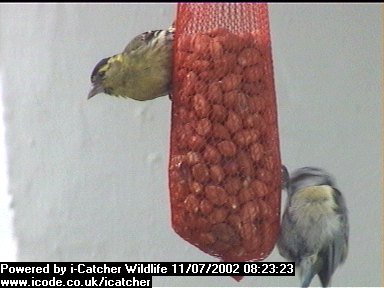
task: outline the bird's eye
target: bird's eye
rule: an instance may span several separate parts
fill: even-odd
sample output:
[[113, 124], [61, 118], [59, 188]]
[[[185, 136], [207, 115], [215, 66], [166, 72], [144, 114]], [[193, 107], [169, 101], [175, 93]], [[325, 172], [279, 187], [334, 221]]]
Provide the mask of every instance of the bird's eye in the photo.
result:
[[103, 78], [105, 76], [106, 70], [101, 70], [103, 71], [98, 71], [97, 75], [99, 78]]
[[103, 78], [105, 74], [106, 70], [106, 65], [108, 65], [108, 60], [111, 58], [105, 58], [101, 60], [94, 68], [91, 75], [91, 81], [93, 82], [98, 78]]
[[112, 91], [113, 93], [113, 89], [112, 88], [108, 88], [108, 87], [104, 89], [104, 93], [111, 95], [113, 94]]

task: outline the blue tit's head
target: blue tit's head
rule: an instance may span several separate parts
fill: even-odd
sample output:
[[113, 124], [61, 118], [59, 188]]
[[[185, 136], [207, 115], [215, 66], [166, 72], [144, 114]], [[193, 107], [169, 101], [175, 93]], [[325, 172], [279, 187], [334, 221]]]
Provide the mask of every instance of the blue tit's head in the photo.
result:
[[290, 195], [296, 191], [308, 187], [312, 186], [316, 186], [327, 185], [333, 187], [335, 186], [335, 182], [333, 177], [327, 172], [323, 169], [315, 167], [304, 167], [298, 169], [291, 174], [289, 182], [288, 192]]

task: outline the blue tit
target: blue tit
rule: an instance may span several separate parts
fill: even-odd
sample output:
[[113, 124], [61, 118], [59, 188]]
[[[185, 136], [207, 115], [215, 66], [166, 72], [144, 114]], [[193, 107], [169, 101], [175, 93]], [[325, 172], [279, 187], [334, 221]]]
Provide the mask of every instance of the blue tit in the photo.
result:
[[330, 286], [332, 276], [339, 265], [345, 262], [348, 251], [348, 246], [349, 228], [347, 210], [345, 201], [341, 193], [335, 186], [335, 182], [332, 176], [322, 169], [311, 167], [305, 167], [297, 170], [292, 173], [286, 186], [288, 196], [286, 205], [282, 220], [281, 228], [277, 245], [280, 255], [290, 261], [294, 261], [299, 270], [302, 283], [302, 287], [308, 287], [317, 273], [323, 287]]

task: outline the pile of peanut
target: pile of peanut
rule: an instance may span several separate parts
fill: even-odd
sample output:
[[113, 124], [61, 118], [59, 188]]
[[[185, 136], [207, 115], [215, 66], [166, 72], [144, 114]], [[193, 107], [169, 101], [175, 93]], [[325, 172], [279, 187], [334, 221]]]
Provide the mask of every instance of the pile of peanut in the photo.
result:
[[279, 226], [280, 189], [280, 165], [276, 107], [273, 85], [272, 64], [267, 45], [260, 38], [259, 32], [234, 34], [223, 28], [207, 33], [199, 33], [179, 37], [175, 51], [175, 78], [172, 113], [171, 148], [169, 176], [171, 194], [172, 222], [174, 228], [179, 235], [205, 252], [228, 261], [244, 261], [261, 259], [273, 249]]

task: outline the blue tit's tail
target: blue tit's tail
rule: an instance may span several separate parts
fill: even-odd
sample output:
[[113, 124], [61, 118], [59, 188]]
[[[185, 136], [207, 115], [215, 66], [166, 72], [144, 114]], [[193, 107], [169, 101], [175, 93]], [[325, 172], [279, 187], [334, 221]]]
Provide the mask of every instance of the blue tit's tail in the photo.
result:
[[315, 263], [317, 260], [317, 255], [312, 255], [312, 256], [304, 258], [300, 263], [300, 274], [302, 281], [302, 287], [309, 287], [310, 284], [312, 280], [317, 273], [317, 271], [315, 267]]
[[343, 256], [343, 246], [345, 249], [345, 239], [341, 235], [337, 235], [333, 241], [324, 249], [319, 253], [319, 257], [324, 260], [319, 270], [318, 275], [323, 287], [328, 287], [331, 283], [331, 278], [336, 269], [339, 265], [344, 260]]

